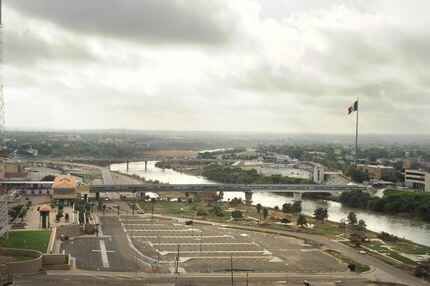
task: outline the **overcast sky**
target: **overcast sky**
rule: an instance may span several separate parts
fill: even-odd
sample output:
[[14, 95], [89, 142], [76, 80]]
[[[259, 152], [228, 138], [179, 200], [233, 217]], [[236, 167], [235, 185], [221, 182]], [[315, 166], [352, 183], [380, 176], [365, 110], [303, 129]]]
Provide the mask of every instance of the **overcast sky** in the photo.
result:
[[298, 0], [69, 0], [15, 0], [6, 2], [3, 9], [4, 37], [4, 88], [6, 129], [97, 129], [118, 128], [152, 130], [183, 130], [354, 133], [355, 117], [346, 113], [347, 107], [360, 97], [360, 131], [367, 133], [430, 133], [430, 1], [364, 0], [350, 1]]

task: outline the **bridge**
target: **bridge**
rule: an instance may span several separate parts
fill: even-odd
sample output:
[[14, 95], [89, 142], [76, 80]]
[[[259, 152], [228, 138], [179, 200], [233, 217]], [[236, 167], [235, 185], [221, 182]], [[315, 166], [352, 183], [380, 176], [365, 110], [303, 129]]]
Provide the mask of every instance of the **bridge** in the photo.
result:
[[351, 185], [328, 185], [306, 184], [129, 184], [127, 185], [92, 185], [88, 187], [89, 193], [95, 193], [97, 198], [101, 192], [107, 193], [112, 192], [130, 192], [134, 193], [157, 192], [169, 192], [167, 191], [183, 192], [187, 195], [191, 195], [194, 199], [199, 199], [202, 192], [244, 192], [246, 201], [251, 203], [252, 199], [252, 194], [258, 192], [281, 193], [294, 193], [294, 198], [300, 200], [303, 193], [321, 193], [348, 192], [354, 190], [366, 190], [367, 188], [363, 186]]

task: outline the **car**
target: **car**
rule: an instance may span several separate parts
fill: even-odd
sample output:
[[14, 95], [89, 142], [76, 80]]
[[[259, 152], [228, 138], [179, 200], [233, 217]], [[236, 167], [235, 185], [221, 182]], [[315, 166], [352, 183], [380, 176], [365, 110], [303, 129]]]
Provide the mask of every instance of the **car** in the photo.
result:
[[364, 255], [365, 253], [366, 255], [366, 251], [364, 250], [360, 250], [359, 253]]
[[136, 213], [141, 214], [145, 214], [144, 210], [142, 209], [140, 209], [136, 211], [138, 212]]

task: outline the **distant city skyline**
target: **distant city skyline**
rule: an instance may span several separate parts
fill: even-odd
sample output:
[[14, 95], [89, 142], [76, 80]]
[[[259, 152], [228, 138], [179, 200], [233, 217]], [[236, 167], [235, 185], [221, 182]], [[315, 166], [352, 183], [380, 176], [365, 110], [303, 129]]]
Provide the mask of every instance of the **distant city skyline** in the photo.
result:
[[360, 134], [429, 134], [430, 118], [430, 42], [429, 19], [430, 1], [402, 1], [376, 0], [355, 1], [325, 0], [314, 1], [242, 0], [171, 0], [164, 1], [76, 0], [72, 2], [51, 0], [16, 0], [3, 3], [4, 43], [4, 86], [6, 130], [72, 130], [95, 129], [176, 130], [248, 132], [354, 134], [355, 118], [347, 115], [347, 107], [360, 97]]

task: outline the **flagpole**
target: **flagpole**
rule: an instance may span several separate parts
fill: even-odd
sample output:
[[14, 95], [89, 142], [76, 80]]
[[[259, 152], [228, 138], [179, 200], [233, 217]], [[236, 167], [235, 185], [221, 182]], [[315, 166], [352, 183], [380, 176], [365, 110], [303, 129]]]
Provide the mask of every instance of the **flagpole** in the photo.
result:
[[358, 122], [359, 116], [358, 118], [359, 106], [359, 99], [357, 96], [357, 102], [356, 119], [356, 130], [355, 147], [355, 160], [356, 166], [358, 163]]

